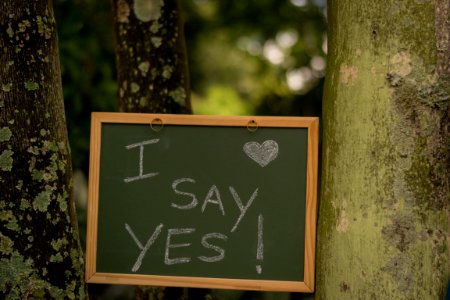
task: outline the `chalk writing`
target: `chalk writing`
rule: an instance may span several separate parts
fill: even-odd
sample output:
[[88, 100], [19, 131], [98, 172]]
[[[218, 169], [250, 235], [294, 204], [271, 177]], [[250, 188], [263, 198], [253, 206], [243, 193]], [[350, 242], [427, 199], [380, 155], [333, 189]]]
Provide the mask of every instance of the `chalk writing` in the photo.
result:
[[245, 143], [243, 147], [243, 150], [248, 156], [262, 167], [266, 166], [272, 161], [277, 158], [279, 149], [277, 141], [271, 140], [267, 140], [260, 144], [254, 141]]
[[240, 214], [235, 224], [231, 230], [231, 232], [234, 232], [237, 228], [240, 222], [244, 216], [246, 212], [253, 202], [253, 201], [256, 197], [258, 193], [258, 188], [254, 191], [249, 200], [246, 206], [243, 206], [239, 196], [236, 191], [233, 187], [229, 187], [229, 189], [240, 211]]
[[[203, 213], [208, 203], [216, 204], [220, 206], [219, 207], [222, 213], [222, 215], [225, 215], [225, 213], [221, 199], [219, 191], [216, 186], [217, 185], [212, 185], [205, 198], [204, 202], [202, 206], [202, 211]], [[211, 198], [213, 197], [214, 194], [215, 196], [215, 198]]]
[[[264, 248], [263, 235], [263, 225], [264, 219], [262, 214], [261, 213], [258, 217], [258, 230], [257, 249], [257, 254], [256, 256], [257, 260], [262, 261], [263, 259]], [[261, 265], [257, 265], [256, 268], [258, 274], [260, 274], [262, 273], [262, 269]]]
[[[191, 209], [195, 208], [198, 204], [197, 196], [193, 193], [182, 191], [178, 189], [178, 185], [185, 182], [196, 183], [195, 179], [189, 178], [181, 178], [173, 181], [172, 186], [173, 191], [178, 195], [186, 196], [191, 198], [191, 203], [183, 205], [172, 202], [171, 207], [184, 210]], [[243, 204], [241, 200], [239, 195], [236, 190], [233, 186], [229, 186], [229, 190], [240, 212], [238, 217], [233, 226], [230, 232], [234, 232], [257, 196], [258, 194], [258, 188], [255, 189], [250, 198], [245, 206]], [[206, 208], [209, 203], [216, 205], [218, 205], [219, 209], [223, 216], [226, 215], [225, 211], [218, 187], [216, 185], [212, 185], [208, 191], [201, 208], [203, 214]]]
[[[174, 243], [173, 238], [177, 236], [188, 235], [195, 232], [196, 228], [168, 228], [167, 233], [164, 255], [164, 263], [169, 266], [179, 264], [191, 262], [191, 257], [185, 256], [172, 258], [170, 254], [171, 249], [180, 248], [187, 248], [192, 244], [188, 242], [184, 243]], [[203, 255], [196, 257], [201, 261], [209, 263], [221, 261], [225, 258], [225, 249], [211, 242], [210, 240], [217, 239], [223, 240], [225, 243], [229, 237], [221, 233], [214, 232], [212, 233], [208, 233], [202, 236], [201, 245], [205, 248], [213, 251], [218, 254], [214, 256], [205, 256]], [[137, 237], [129, 224], [125, 223], [125, 228], [133, 240], [141, 251], [135, 263], [132, 268], [132, 272], [137, 272], [141, 266], [145, 256], [160, 234], [164, 226], [161, 222], [156, 228], [144, 247]]]
[[181, 183], [186, 182], [195, 183], [195, 180], [190, 178], [179, 178], [181, 179], [176, 179], [172, 184], [172, 188], [176, 194], [181, 195], [187, 196], [192, 198], [192, 201], [188, 204], [184, 205], [180, 205], [172, 202], [171, 205], [172, 207], [180, 209], [190, 209], [196, 207], [198, 203], [198, 201], [194, 193], [185, 192], [177, 190], [177, 186]]
[[126, 222], [125, 227], [126, 229], [141, 251], [133, 267], [132, 268], [132, 272], [137, 272], [139, 269], [142, 263], [142, 261], [147, 252], [151, 246], [157, 238], [160, 233], [162, 229], [163, 225], [162, 223], [157, 226], [155, 230], [151, 236], [148, 240], [145, 246], [143, 246], [134, 233], [129, 225]]
[[[169, 228], [166, 235], [164, 257], [164, 264], [168, 266], [190, 263], [192, 259], [192, 256], [175, 255], [172, 253], [183, 253], [183, 247], [185, 253], [190, 253], [188, 248], [192, 245], [188, 240], [190, 235], [196, 232], [196, 228]], [[278, 156], [278, 144], [272, 140], [267, 140], [261, 144], [254, 142], [245, 143], [243, 148], [245, 153], [262, 167], [266, 166]], [[224, 259], [226, 252], [224, 246], [217, 245], [217, 242], [226, 243], [229, 238], [227, 235], [217, 232], [203, 234], [200, 242], [203, 247], [211, 252], [210, 256], [202, 255], [195, 257], [199, 260], [208, 263], [218, 262]], [[196, 184], [196, 180], [186, 177], [173, 180], [171, 187], [175, 195], [182, 196], [178, 200], [170, 202], [170, 207], [181, 210], [188, 210], [196, 208], [200, 203], [195, 193], [183, 190], [181, 187], [186, 187], [186, 184]], [[134, 232], [129, 224], [125, 223], [125, 228], [140, 251], [140, 252], [132, 268], [132, 272], [137, 272], [140, 268], [147, 253], [152, 246], [161, 234], [164, 225], [162, 223], [158, 224], [144, 246]], [[239, 214], [230, 231], [232, 233], [236, 231], [247, 212], [254, 202], [258, 195], [259, 188], [257, 186], [245, 203], [244, 203], [237, 191], [233, 186], [228, 186], [228, 189], [234, 202], [239, 210]], [[144, 146], [151, 144], [159, 143], [159, 139], [152, 139], [128, 145], [124, 148], [128, 150], [135, 148], [139, 148], [139, 175], [125, 178], [124, 182], [128, 183], [134, 181], [152, 177], [158, 175], [160, 172], [144, 173]], [[200, 209], [203, 214], [209, 205], [214, 205], [220, 212], [222, 216], [226, 215], [220, 191], [216, 184], [212, 184], [207, 192]], [[257, 222], [257, 248], [256, 259], [261, 262], [263, 261], [264, 246], [263, 239], [263, 225], [264, 219], [262, 214], [259, 214]], [[258, 263], [256, 270], [258, 274], [262, 274], [262, 266]]]
[[217, 262], [222, 260], [225, 256], [225, 250], [222, 248], [216, 245], [210, 244], [207, 240], [213, 238], [217, 239], [221, 239], [227, 242], [228, 238], [226, 235], [219, 233], [210, 233], [205, 235], [204, 235], [201, 241], [201, 244], [206, 248], [211, 249], [217, 252], [219, 255], [211, 257], [201, 256], [197, 257], [201, 260], [205, 262]]
[[[167, 232], [164, 255], [164, 263], [169, 266], [179, 264], [191, 262], [191, 257], [187, 256], [183, 256], [175, 257], [171, 256], [171, 250], [178, 248], [187, 248], [192, 245], [190, 242], [176, 243], [172, 239], [185, 237], [187, 239], [189, 234], [195, 233], [196, 228], [168, 228]], [[212, 251], [217, 255], [209, 256], [201, 255], [197, 257], [200, 261], [211, 263], [220, 261], [225, 258], [225, 249], [212, 241], [217, 240], [221, 240], [224, 242], [228, 241], [228, 236], [222, 233], [216, 232], [204, 234], [201, 240], [201, 246]], [[132, 268], [132, 272], [137, 272], [141, 266], [143, 259], [160, 234], [164, 225], [161, 223], [157, 226], [144, 247], [129, 225], [125, 222], [125, 228], [141, 252]], [[196, 184], [195, 180], [191, 178], [178, 178], [173, 181], [171, 187], [175, 194], [188, 198], [190, 202], [186, 204], [180, 204], [172, 202], [170, 206], [175, 209], [186, 210], [192, 209], [199, 205], [196, 194], [180, 190], [179, 187], [182, 183], [187, 183]], [[259, 188], [254, 190], [246, 204], [242, 202], [241, 198], [236, 190], [233, 186], [229, 186], [228, 188], [239, 210], [239, 215], [230, 231], [235, 232], [251, 205], [257, 197]], [[217, 205], [223, 216], [225, 216], [225, 210], [221, 198], [219, 189], [216, 185], [212, 185], [208, 191], [202, 205], [201, 210], [203, 214], [208, 204]], [[263, 246], [262, 241], [262, 224], [263, 220], [261, 214], [258, 219], [258, 240], [257, 259], [262, 261], [262, 250]], [[257, 265], [257, 272], [261, 274], [261, 267]]]
[[149, 178], [155, 176], [159, 174], [157, 172], [144, 174], [143, 166], [144, 156], [144, 147], [145, 145], [157, 143], [160, 139], [151, 139], [153, 140], [149, 140], [137, 143], [131, 144], [124, 147], [128, 150], [138, 147], [139, 147], [139, 175], [137, 176], [132, 177], [128, 177], [124, 179], [124, 182], [128, 183], [134, 181], [142, 179]]
[[169, 253], [170, 249], [183, 247], [187, 247], [191, 245], [190, 243], [172, 244], [171, 241], [173, 235], [177, 235], [188, 234], [192, 233], [196, 230], [193, 228], [177, 228], [175, 229], [169, 229], [168, 232], [166, 242], [165, 255], [165, 259], [164, 261], [166, 265], [172, 265], [182, 263], [186, 263], [190, 262], [191, 258], [189, 257], [185, 257], [171, 258], [169, 257]]

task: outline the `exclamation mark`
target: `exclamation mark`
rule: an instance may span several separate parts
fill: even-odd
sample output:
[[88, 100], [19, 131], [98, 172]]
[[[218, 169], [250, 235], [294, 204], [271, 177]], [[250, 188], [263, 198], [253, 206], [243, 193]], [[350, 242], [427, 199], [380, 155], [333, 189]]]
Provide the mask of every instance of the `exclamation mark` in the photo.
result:
[[[261, 213], [258, 217], [258, 233], [257, 248], [257, 252], [256, 257], [258, 261], [262, 261], [263, 259], [264, 246], [263, 239], [263, 223], [264, 219], [262, 214]], [[259, 263], [256, 267], [256, 270], [258, 274], [261, 274], [262, 272], [262, 268], [260, 264]]]

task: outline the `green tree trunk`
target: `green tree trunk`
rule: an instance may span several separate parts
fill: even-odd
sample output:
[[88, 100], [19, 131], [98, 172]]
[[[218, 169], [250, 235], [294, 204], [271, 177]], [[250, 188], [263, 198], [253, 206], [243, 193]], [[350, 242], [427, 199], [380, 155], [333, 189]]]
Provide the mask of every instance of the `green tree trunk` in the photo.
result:
[[329, 0], [328, 4], [329, 32], [329, 59], [324, 99], [323, 126], [324, 138], [322, 184], [318, 234], [317, 273], [317, 299], [443, 299], [450, 273], [449, 244], [449, 161], [450, 25], [450, 2], [446, 0], [427, 1], [399, 0], [373, 1]]
[[75, 208], [72, 196], [72, 176], [71, 163], [64, 112], [56, 27], [51, 2], [34, 0], [27, 1], [3, 0], [0, 5], [0, 201], [0, 299], [85, 299], [85, 292], [83, 258], [79, 240]]

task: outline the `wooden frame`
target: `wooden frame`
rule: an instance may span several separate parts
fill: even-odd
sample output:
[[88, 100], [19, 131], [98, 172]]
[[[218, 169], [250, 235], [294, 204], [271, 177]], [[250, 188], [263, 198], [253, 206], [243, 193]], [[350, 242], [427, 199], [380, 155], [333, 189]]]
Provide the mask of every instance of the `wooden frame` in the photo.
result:
[[[319, 119], [314, 117], [274, 117], [252, 116], [220, 116], [152, 114], [120, 113], [93, 113], [91, 123], [90, 158], [89, 189], [86, 259], [86, 282], [91, 283], [106, 283], [140, 285], [174, 286], [187, 287], [204, 287], [224, 289], [264, 290], [300, 292], [314, 292], [315, 266], [316, 218], [317, 179], [318, 157], [318, 133]], [[216, 278], [183, 277], [130, 274], [97, 273], [96, 267], [98, 212], [98, 199], [100, 168], [101, 129], [103, 123], [144, 124], [153, 124], [158, 125], [161, 121], [165, 125], [237, 126], [244, 127], [293, 127], [302, 127], [308, 129], [308, 146], [307, 169], [305, 237], [304, 281], [252, 280]]]

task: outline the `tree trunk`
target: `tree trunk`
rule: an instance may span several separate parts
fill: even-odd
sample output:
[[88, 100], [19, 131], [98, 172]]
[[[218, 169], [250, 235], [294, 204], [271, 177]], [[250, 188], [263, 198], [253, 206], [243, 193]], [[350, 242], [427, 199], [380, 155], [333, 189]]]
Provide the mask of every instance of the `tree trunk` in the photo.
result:
[[72, 196], [72, 171], [65, 119], [57, 41], [56, 26], [50, 1], [26, 1], [4, 0], [0, 5], [0, 153], [0, 299], [85, 299], [85, 292], [83, 258], [79, 240], [75, 208]]
[[119, 90], [118, 94], [120, 111], [127, 112], [172, 113], [191, 113], [188, 69], [187, 64], [187, 59], [179, 1], [147, 0], [113, 0], [114, 23], [117, 46], [116, 57]]
[[[189, 81], [186, 50], [179, 1], [147, 0], [113, 0], [114, 25], [117, 46], [116, 55], [117, 72], [119, 89], [118, 93], [119, 109], [123, 112], [154, 113], [191, 113]], [[167, 299], [174, 300], [191, 298], [188, 289], [176, 288], [152, 287], [139, 287], [136, 295], [137, 299]], [[202, 299], [199, 297], [191, 299]]]
[[318, 235], [317, 276], [317, 299], [443, 299], [450, 274], [449, 261], [449, 161], [450, 25], [450, 2], [446, 0], [427, 1], [399, 0], [375, 1], [330, 0], [328, 4], [329, 32], [329, 60], [325, 88], [323, 120], [324, 132], [322, 183]]

